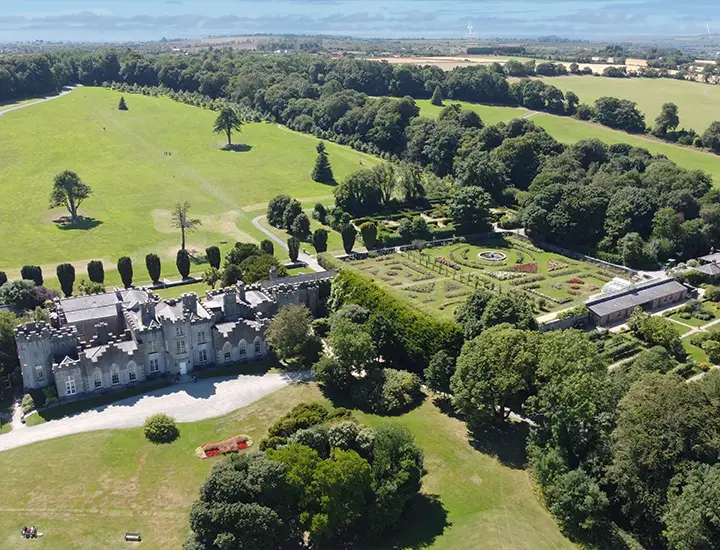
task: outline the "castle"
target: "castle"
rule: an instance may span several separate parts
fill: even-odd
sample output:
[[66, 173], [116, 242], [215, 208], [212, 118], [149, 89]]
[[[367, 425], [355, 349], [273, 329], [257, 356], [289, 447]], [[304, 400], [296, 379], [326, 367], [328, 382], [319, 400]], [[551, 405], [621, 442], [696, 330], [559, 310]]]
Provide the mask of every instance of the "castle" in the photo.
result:
[[179, 299], [162, 300], [149, 289], [119, 289], [101, 294], [56, 300], [50, 323], [30, 323], [16, 328], [16, 338], [24, 385], [28, 389], [40, 389], [54, 385], [60, 399], [78, 399], [169, 375], [184, 376], [199, 369], [260, 359], [268, 354], [265, 333], [272, 317], [285, 305], [303, 304], [315, 315], [327, 295], [333, 272], [328, 271], [292, 277], [275, 278], [252, 285], [238, 284], [230, 288], [208, 291], [202, 300], [194, 293], [183, 294]]

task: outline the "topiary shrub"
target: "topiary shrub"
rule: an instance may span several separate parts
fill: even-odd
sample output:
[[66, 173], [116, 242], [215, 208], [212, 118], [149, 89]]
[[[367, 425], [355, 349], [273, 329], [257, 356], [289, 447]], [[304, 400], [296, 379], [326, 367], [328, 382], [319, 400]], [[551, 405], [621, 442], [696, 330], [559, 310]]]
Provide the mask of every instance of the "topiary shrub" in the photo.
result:
[[149, 417], [145, 420], [144, 427], [144, 433], [146, 438], [153, 443], [170, 443], [179, 437], [179, 431], [173, 418], [168, 415], [163, 413], [159, 413]]
[[35, 409], [35, 403], [33, 397], [29, 394], [24, 394], [21, 405], [23, 414], [27, 414], [31, 411]]

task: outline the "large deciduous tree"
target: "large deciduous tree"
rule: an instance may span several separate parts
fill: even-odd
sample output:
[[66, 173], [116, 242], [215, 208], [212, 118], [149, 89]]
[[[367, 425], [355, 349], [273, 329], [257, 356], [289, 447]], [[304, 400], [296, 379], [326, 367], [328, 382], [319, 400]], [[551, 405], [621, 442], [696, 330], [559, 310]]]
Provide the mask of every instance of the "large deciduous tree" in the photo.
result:
[[458, 189], [451, 200], [449, 206], [450, 215], [457, 229], [459, 234], [470, 234], [485, 231], [489, 228], [488, 219], [490, 201], [490, 197], [482, 188], [471, 186]]
[[200, 219], [189, 217], [189, 211], [191, 204], [187, 201], [181, 203], [177, 203], [171, 215], [173, 227], [181, 230], [181, 249], [186, 250], [186, 232], [192, 232], [197, 230], [202, 223]]
[[266, 339], [281, 359], [288, 359], [300, 356], [304, 346], [310, 335], [310, 329], [312, 318], [310, 311], [304, 305], [290, 305], [282, 308], [272, 320], [267, 331]]
[[284, 228], [284, 215], [286, 210], [292, 199], [287, 195], [279, 195], [270, 200], [267, 211], [267, 217], [268, 223], [274, 227], [280, 228]]
[[232, 146], [232, 132], [240, 132], [243, 124], [242, 120], [235, 110], [229, 107], [226, 107], [222, 109], [217, 118], [214, 125], [214, 132], [220, 134], [225, 133], [227, 137], [229, 147]]
[[272, 241], [268, 239], [265, 239], [260, 242], [260, 249], [263, 253], [271, 255], [274, 255], [274, 245]]
[[65, 263], [57, 266], [56, 272], [58, 280], [60, 283], [61, 288], [66, 297], [70, 297], [72, 295], [75, 278], [75, 269], [73, 265], [69, 263]]
[[654, 134], [660, 136], [664, 136], [669, 131], [675, 130], [679, 124], [678, 106], [673, 103], [664, 103], [661, 108], [661, 112], [655, 120]]
[[146, 255], [145, 261], [147, 270], [151, 280], [154, 284], [158, 284], [161, 276], [161, 261], [158, 255], [152, 253]]
[[76, 173], [66, 170], [57, 175], [55, 178], [50, 200], [50, 208], [63, 206], [67, 209], [70, 215], [72, 224], [76, 222], [78, 218], [78, 210], [83, 201], [89, 197], [92, 193], [90, 187], [84, 183]]

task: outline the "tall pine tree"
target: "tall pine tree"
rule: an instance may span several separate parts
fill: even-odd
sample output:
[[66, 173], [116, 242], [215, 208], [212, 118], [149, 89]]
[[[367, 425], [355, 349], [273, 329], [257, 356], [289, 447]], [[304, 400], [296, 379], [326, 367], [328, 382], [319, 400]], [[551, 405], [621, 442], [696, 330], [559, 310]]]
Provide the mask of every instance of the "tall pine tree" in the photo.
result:
[[127, 111], [128, 109], [127, 105], [125, 101], [124, 96], [122, 96], [119, 102], [118, 109], [122, 111]]
[[436, 86], [436, 87], [432, 96], [431, 100], [431, 104], [435, 106], [442, 106], [443, 104], [443, 98], [442, 91], [440, 87], [441, 86]]
[[334, 178], [332, 170], [324, 143], [325, 142], [320, 141], [316, 148], [318, 155], [315, 166], [312, 173], [312, 178], [314, 181], [326, 184], [330, 184], [334, 183]]

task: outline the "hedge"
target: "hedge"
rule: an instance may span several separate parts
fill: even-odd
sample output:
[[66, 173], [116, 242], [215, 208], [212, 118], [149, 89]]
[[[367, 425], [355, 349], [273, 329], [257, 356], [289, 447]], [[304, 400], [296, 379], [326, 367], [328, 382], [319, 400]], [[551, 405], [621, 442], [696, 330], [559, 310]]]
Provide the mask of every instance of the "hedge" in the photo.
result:
[[458, 354], [463, 341], [462, 328], [455, 322], [438, 320], [416, 309], [382, 289], [372, 281], [359, 273], [349, 270], [343, 270], [335, 278], [332, 285], [331, 304], [335, 310], [348, 302], [366, 307], [375, 315], [385, 318], [396, 329], [401, 347], [400, 356], [403, 367], [412, 372], [421, 373], [428, 364], [432, 356], [437, 352], [443, 350], [454, 357]]
[[317, 258], [318, 264], [322, 267], [327, 270], [338, 270], [342, 268], [342, 262], [336, 258], [331, 254], [327, 252], [317, 254]]

